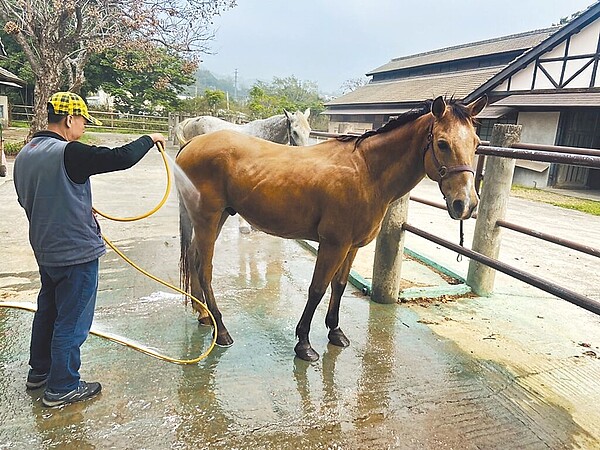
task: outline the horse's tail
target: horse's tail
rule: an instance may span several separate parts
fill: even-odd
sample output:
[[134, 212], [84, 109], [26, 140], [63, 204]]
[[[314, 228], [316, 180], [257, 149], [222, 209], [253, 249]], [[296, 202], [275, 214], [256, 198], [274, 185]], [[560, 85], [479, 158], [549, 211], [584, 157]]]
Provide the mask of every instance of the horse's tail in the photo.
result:
[[179, 219], [180, 241], [180, 262], [179, 266], [180, 270], [180, 285], [181, 289], [190, 294], [191, 275], [190, 274], [190, 249], [192, 241], [192, 223], [190, 218], [183, 198], [181, 193], [178, 193], [179, 205]]
[[185, 119], [177, 124], [174, 129], [174, 132], [176, 136], [180, 146], [183, 146], [187, 141], [185, 138], [184, 131], [184, 127], [189, 119]]

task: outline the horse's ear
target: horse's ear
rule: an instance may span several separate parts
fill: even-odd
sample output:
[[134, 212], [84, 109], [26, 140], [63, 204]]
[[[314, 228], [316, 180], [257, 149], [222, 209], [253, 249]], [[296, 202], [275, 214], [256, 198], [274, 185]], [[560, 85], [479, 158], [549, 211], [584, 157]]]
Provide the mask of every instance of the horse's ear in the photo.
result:
[[488, 99], [487, 95], [484, 95], [477, 100], [470, 103], [467, 107], [469, 109], [471, 117], [474, 117], [478, 115], [484, 108], [487, 105]]
[[285, 115], [288, 120], [290, 120], [290, 113], [285, 109], [283, 110]]
[[432, 105], [431, 110], [432, 114], [438, 119], [441, 119], [444, 114], [446, 110], [446, 103], [442, 96], [438, 96], [434, 101]]
[[308, 119], [310, 115], [310, 108], [307, 108], [304, 113], [305, 118]]

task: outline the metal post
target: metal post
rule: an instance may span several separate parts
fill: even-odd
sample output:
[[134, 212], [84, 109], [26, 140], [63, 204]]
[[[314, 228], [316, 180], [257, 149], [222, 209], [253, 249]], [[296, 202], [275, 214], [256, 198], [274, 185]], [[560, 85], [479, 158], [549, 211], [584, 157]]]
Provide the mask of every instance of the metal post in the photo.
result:
[[0, 177], [5, 177], [7, 173], [7, 163], [4, 151], [3, 129], [3, 126], [0, 122]]
[[373, 301], [380, 303], [396, 303], [399, 295], [401, 276], [401, 267], [405, 233], [403, 226], [407, 218], [409, 199], [409, 194], [407, 194], [390, 205], [383, 220], [382, 227], [377, 237], [372, 278], [372, 290], [371, 297]]
[[[483, 186], [472, 246], [473, 250], [491, 258], [497, 259], [499, 252], [501, 240], [501, 227], [496, 223], [500, 219], [504, 219], [510, 194], [515, 163], [515, 159], [491, 156], [487, 156], [486, 160]], [[467, 283], [475, 294], [486, 296], [492, 294], [495, 277], [495, 270], [472, 259], [469, 264]], [[495, 124], [489, 145], [499, 147], [509, 147], [520, 140], [522, 125]]]

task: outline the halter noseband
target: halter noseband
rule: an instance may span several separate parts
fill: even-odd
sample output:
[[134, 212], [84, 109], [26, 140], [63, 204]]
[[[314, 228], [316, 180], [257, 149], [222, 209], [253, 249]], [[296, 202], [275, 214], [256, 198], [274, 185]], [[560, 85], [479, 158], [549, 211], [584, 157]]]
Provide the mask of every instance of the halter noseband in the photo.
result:
[[424, 148], [423, 153], [423, 162], [425, 166], [425, 158], [427, 153], [430, 148], [431, 150], [432, 158], [434, 166], [439, 176], [439, 180], [436, 180], [440, 188], [443, 180], [453, 173], [464, 172], [471, 172], [474, 176], [475, 173], [472, 167], [468, 165], [457, 165], [449, 167], [441, 164], [435, 155], [435, 151], [432, 144], [433, 142], [433, 123], [429, 129], [427, 138], [427, 142]]

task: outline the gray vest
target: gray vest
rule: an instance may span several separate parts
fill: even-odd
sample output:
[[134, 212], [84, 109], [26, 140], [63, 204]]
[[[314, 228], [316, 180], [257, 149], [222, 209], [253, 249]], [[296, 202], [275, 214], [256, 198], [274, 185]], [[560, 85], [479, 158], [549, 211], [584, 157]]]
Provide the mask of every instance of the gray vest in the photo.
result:
[[85, 263], [98, 258], [105, 253], [105, 246], [100, 233], [100, 228], [92, 212], [92, 204], [91, 187], [89, 179], [83, 184], [74, 183], [67, 175], [64, 163], [64, 153], [67, 142], [55, 138], [40, 136], [32, 139], [19, 153], [15, 160], [13, 177], [20, 205], [25, 209], [29, 222], [29, 238], [39, 266], [65, 266]]

